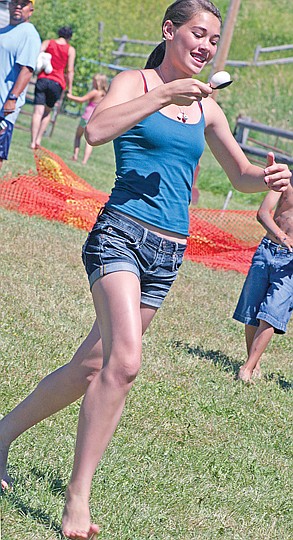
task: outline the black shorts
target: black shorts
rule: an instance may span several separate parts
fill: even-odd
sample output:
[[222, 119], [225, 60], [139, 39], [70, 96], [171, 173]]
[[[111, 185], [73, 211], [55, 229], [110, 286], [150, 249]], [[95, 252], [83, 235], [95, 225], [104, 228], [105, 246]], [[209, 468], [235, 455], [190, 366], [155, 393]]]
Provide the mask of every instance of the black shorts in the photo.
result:
[[50, 79], [44, 78], [40, 78], [42, 79], [38, 79], [35, 88], [35, 94], [34, 105], [45, 105], [50, 108], [53, 108], [55, 104], [59, 99], [62, 93], [62, 88], [60, 84]]

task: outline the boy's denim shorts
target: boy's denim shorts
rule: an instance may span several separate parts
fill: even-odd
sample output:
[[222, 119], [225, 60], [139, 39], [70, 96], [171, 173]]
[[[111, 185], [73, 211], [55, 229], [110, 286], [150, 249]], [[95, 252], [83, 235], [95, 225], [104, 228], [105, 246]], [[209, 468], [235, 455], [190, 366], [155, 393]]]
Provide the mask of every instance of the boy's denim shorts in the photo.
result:
[[263, 320], [274, 327], [275, 332], [280, 334], [285, 333], [293, 310], [293, 253], [287, 248], [271, 241], [267, 238], [263, 238], [253, 257], [251, 266], [245, 282], [237, 305], [234, 313], [233, 318], [248, 325], [259, 326], [259, 320]]
[[100, 214], [82, 249], [82, 257], [88, 276], [91, 289], [96, 280], [105, 275], [120, 271], [128, 271], [134, 273], [140, 281], [141, 287], [141, 303], [157, 308], [161, 305], [177, 275], [179, 267], [181, 266], [186, 245], [171, 241], [160, 237], [126, 216], [107, 206]]
[[5, 160], [7, 160], [13, 132], [14, 125], [3, 117], [0, 117], [0, 123], [1, 121], [0, 130], [0, 159]]

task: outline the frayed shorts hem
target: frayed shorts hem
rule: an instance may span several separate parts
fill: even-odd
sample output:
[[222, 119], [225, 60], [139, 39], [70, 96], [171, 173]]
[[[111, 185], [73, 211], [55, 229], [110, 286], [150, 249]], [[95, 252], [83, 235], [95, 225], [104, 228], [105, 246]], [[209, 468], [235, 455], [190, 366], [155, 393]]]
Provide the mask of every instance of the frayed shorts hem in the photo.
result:
[[287, 328], [287, 326], [283, 324], [280, 324], [280, 321], [278, 321], [269, 315], [265, 313], [261, 312], [258, 313], [257, 318], [245, 317], [244, 317], [240, 314], [235, 312], [233, 315], [233, 319], [234, 319], [247, 325], [258, 327], [259, 325], [259, 320], [262, 320], [266, 322], [271, 325], [274, 329], [275, 333], [280, 334], [282, 334], [286, 332]]
[[[111, 264], [106, 264], [101, 266], [94, 271], [89, 277], [90, 290], [92, 291], [92, 287], [97, 280], [104, 276], [115, 272], [124, 271], [134, 273], [139, 280], [139, 274], [135, 266], [125, 263], [113, 263]], [[151, 296], [143, 292], [142, 291], [141, 300], [141, 304], [143, 304], [156, 309], [160, 307], [163, 303], [163, 299], [151, 297]]]
[[92, 290], [93, 285], [97, 280], [106, 275], [116, 272], [122, 271], [126, 271], [134, 273], [138, 278], [140, 277], [136, 267], [135, 266], [125, 262], [121, 263], [122, 262], [113, 263], [107, 264], [102, 265], [92, 272], [92, 273], [89, 277], [90, 290]]

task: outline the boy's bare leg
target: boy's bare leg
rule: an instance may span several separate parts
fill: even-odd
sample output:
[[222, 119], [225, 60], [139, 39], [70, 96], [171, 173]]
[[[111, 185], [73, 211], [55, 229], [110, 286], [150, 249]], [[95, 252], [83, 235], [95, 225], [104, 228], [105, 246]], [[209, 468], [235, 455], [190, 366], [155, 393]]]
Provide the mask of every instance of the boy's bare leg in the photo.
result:
[[90, 384], [87, 390], [81, 407], [78, 428], [73, 469], [66, 496], [66, 503], [63, 515], [62, 528], [64, 535], [71, 539], [89, 539], [97, 526], [90, 521], [89, 501], [91, 484], [94, 473], [99, 462], [115, 431], [124, 407], [126, 397], [134, 381], [140, 367], [141, 355], [141, 335], [150, 323], [156, 312], [155, 308], [148, 307], [140, 309], [140, 285], [136, 275], [129, 272], [117, 272], [105, 276], [94, 283], [92, 291], [102, 338], [104, 359], [103, 368]]
[[18, 405], [6, 416], [0, 422], [0, 476], [2, 489], [6, 489], [11, 480], [6, 470], [7, 459], [10, 443], [14, 440], [22, 433], [45, 418], [50, 416], [75, 401], [83, 395], [90, 382], [102, 366], [102, 349], [100, 335], [97, 323], [95, 322], [89, 334], [79, 348], [71, 361], [67, 364], [53, 372], [43, 379], [31, 394]]
[[[245, 335], [246, 341], [247, 355], [249, 356], [250, 351], [254, 338], [256, 332], [258, 327], [256, 326], [249, 325], [245, 325]], [[260, 359], [253, 370], [252, 377], [255, 378], [261, 378], [261, 376]]]
[[[271, 339], [274, 333], [274, 329], [271, 325], [264, 321], [260, 319], [260, 323], [255, 332], [254, 337], [251, 343], [249, 350], [248, 358], [246, 363], [241, 367], [239, 371], [238, 378], [247, 383], [251, 382], [252, 376], [255, 369], [256, 371], [255, 375], [257, 375], [257, 371], [260, 372], [260, 359], [267, 346]], [[248, 330], [247, 342], [249, 346], [252, 333]]]
[[246, 323], [245, 328], [245, 336], [247, 352], [248, 357], [251, 349], [251, 348], [255, 335], [256, 332], [258, 328], [258, 326], [247, 325]]

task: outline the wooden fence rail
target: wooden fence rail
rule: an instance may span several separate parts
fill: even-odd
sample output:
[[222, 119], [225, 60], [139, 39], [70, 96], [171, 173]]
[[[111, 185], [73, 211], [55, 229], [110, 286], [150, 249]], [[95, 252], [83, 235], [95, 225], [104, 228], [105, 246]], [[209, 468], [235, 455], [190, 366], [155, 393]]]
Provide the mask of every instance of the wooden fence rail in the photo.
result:
[[[115, 71], [122, 71], [127, 69], [127, 66], [122, 65], [120, 61], [123, 59], [132, 58], [139, 58], [145, 61], [148, 57], [151, 51], [160, 42], [134, 39], [129, 39], [127, 35], [124, 35], [118, 39], [117, 37], [113, 38], [113, 42], [118, 48], [112, 51], [113, 61], [109, 63], [101, 62], [97, 62], [97, 64]], [[262, 47], [259, 45], [255, 48], [253, 60], [252, 61], [232, 60], [227, 60], [226, 65], [237, 67], [261, 66], [277, 64], [284, 64], [293, 63], [293, 57], [286, 57], [264, 60], [260, 60], [260, 55], [265, 55], [278, 52], [293, 50], [293, 44], [289, 44], [272, 47]], [[133, 52], [133, 50], [129, 50], [129, 45], [134, 46], [143, 47], [143, 51], [139, 52]], [[144, 51], [151, 47], [148, 54]], [[143, 67], [140, 64], [138, 67]]]
[[[252, 120], [248, 117], [243, 117], [239, 116], [237, 120], [234, 132], [234, 137], [244, 152], [253, 156], [264, 159], [265, 159], [269, 150], [274, 151], [276, 161], [286, 163], [289, 167], [293, 167], [293, 155], [277, 146], [279, 143], [279, 139], [293, 140], [293, 132], [284, 129], [272, 127]], [[268, 135], [274, 136], [276, 140], [274, 145], [258, 140], [254, 137], [250, 137], [250, 131], [259, 132]], [[256, 161], [258, 163], [262, 162]]]

